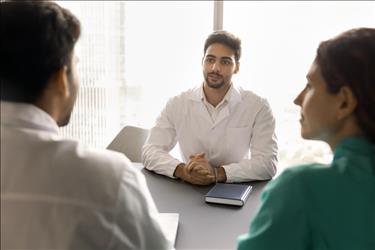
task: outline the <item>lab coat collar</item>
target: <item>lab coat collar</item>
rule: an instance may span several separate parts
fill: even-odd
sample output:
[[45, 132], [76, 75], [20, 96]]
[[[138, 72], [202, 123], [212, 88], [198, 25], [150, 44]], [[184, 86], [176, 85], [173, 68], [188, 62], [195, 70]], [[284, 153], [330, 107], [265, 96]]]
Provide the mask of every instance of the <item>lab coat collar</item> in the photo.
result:
[[[237, 87], [233, 85], [233, 82], [232, 84], [229, 90], [228, 89], [229, 95], [223, 98], [227, 98], [230, 109], [231, 110], [241, 101], [241, 97], [240, 88]], [[203, 102], [203, 101], [205, 97], [203, 90], [203, 84], [198, 87], [195, 88], [190, 92], [189, 99], [195, 101], [204, 103]]]
[[19, 103], [13, 102], [1, 101], [1, 126], [2, 126], [33, 129], [51, 132], [51, 133], [58, 134], [59, 129], [57, 124], [55, 120], [47, 113], [41, 109], [34, 105], [25, 103]]
[[[241, 101], [241, 96], [240, 89], [239, 89], [232, 84], [225, 98], [228, 102], [227, 106], [223, 108], [215, 122], [216, 123], [212, 123], [212, 127], [215, 127], [217, 125], [227, 117], [229, 116], [232, 110], [234, 110], [235, 106]], [[205, 106], [204, 101], [205, 96], [203, 90], [203, 84], [199, 87], [194, 88], [190, 93], [189, 98], [189, 99], [199, 103], [201, 104], [196, 106], [197, 112], [199, 115], [200, 113], [202, 117], [210, 122], [212, 122], [212, 121], [208, 112]]]

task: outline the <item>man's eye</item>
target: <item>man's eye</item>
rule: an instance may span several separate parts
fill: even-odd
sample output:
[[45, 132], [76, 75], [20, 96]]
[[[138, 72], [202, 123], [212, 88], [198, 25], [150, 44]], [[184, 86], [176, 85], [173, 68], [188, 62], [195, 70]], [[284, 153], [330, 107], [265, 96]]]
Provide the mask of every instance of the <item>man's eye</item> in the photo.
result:
[[221, 62], [223, 65], [231, 65], [231, 62], [226, 60], [225, 60]]

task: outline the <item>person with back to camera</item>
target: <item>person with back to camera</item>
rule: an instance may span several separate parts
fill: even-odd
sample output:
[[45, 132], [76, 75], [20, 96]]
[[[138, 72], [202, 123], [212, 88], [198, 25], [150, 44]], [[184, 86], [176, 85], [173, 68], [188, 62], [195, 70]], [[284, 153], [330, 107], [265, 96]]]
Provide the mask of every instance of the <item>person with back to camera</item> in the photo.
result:
[[1, 108], [1, 249], [172, 249], [172, 244], [167, 239], [160, 227], [157, 210], [147, 187], [144, 176], [132, 167], [128, 159], [122, 154], [105, 150], [93, 150], [82, 147], [77, 141], [60, 138], [58, 134], [59, 126], [67, 125], [76, 100], [79, 84], [76, 69], [78, 63], [73, 49], [80, 35], [80, 23], [69, 11], [52, 2], [40, 1], [0, 2], [0, 31], [1, 37], [0, 52]]
[[327, 166], [320, 164], [309, 164], [288, 169], [267, 185], [262, 195], [262, 205], [251, 225], [248, 233], [239, 237], [238, 249], [277, 250], [309, 249], [366, 250], [375, 249], [375, 85], [375, 28], [359, 28], [349, 30], [319, 45], [316, 57], [307, 75], [307, 85], [293, 102], [301, 108], [301, 134], [303, 138], [319, 140], [328, 143], [333, 152], [333, 161]]

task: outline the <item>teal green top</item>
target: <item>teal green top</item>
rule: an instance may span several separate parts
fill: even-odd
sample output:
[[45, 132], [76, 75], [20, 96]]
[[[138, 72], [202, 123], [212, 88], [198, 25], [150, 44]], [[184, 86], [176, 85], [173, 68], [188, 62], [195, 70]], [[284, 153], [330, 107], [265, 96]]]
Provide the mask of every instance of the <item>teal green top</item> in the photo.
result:
[[262, 204], [250, 227], [249, 233], [239, 237], [238, 249], [264, 250], [325, 249], [350, 250], [375, 250], [375, 146], [365, 139], [358, 137], [352, 137], [342, 141], [335, 150], [333, 162], [328, 166], [320, 164], [310, 164], [291, 168], [285, 171], [276, 179], [270, 182], [265, 188], [262, 194]]

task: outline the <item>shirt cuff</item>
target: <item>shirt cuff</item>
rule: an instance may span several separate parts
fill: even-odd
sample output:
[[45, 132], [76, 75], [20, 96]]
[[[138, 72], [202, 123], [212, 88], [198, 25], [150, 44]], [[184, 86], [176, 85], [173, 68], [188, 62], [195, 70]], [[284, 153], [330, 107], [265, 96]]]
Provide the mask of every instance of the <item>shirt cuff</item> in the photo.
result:
[[174, 173], [177, 167], [177, 165], [181, 164], [182, 162], [176, 159], [172, 161], [171, 161], [170, 165], [169, 165], [167, 170], [165, 171], [168, 171], [164, 174], [168, 176], [171, 178], [177, 179], [178, 178], [174, 176]]
[[236, 172], [234, 171], [233, 170], [233, 166], [227, 165], [223, 165], [220, 167], [223, 167], [225, 171], [226, 177], [226, 181], [227, 183], [231, 183], [236, 181], [235, 178], [235, 176], [233, 172]]

